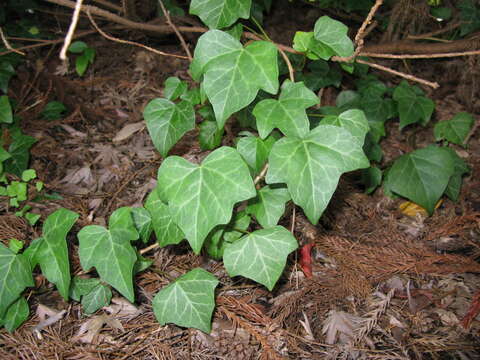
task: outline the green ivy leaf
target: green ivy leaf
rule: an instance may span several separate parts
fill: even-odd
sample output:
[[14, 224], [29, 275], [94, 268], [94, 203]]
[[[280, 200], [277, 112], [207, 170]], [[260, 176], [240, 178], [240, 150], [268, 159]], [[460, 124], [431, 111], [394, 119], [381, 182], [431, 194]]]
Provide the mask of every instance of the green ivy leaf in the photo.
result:
[[68, 51], [74, 53], [79, 54], [84, 52], [88, 47], [88, 46], [85, 42], [81, 41], [75, 41], [69, 46]]
[[211, 329], [211, 318], [215, 304], [214, 297], [214, 291], [219, 281], [210, 273], [200, 268], [196, 268], [177, 279], [172, 283], [158, 292], [153, 299], [153, 307], [154, 313], [161, 326], [167, 323], [173, 323], [179, 326], [196, 328], [206, 333], [210, 333]]
[[30, 264], [25, 256], [21, 254], [16, 254], [5, 246], [3, 243], [0, 243], [0, 318], [3, 318], [4, 314], [11, 304], [17, 300], [25, 288], [34, 285]]
[[390, 191], [408, 199], [413, 202], [425, 208], [431, 216], [433, 212], [436, 204], [444, 192], [455, 170], [455, 164], [451, 155], [447, 149], [434, 146], [430, 146], [412, 152], [402, 156], [395, 161], [388, 173], [385, 179], [385, 185]]
[[271, 42], [261, 41], [254, 41], [244, 48], [240, 42], [228, 34], [218, 30], [210, 30], [199, 38], [195, 51], [195, 61], [199, 74], [204, 74], [203, 87], [208, 98], [213, 106], [219, 128], [223, 127], [227, 118], [232, 114], [249, 105], [255, 98], [259, 90], [262, 89], [269, 93], [274, 94], [278, 91], [278, 75], [277, 48]]
[[297, 241], [290, 232], [281, 226], [256, 231], [227, 246], [224, 252], [224, 262], [226, 270], [231, 277], [241, 275], [264, 285], [271, 291], [282, 273], [286, 263], [287, 256], [298, 247]]
[[293, 137], [304, 137], [309, 131], [309, 122], [306, 114], [305, 109], [319, 103], [318, 97], [301, 82], [294, 83], [286, 79], [282, 86], [280, 95], [278, 100], [272, 99], [261, 100], [253, 109], [253, 113], [256, 118], [260, 137], [264, 140], [274, 128], [280, 129], [286, 136]]
[[189, 12], [191, 14], [198, 15], [207, 26], [212, 29], [218, 29], [230, 26], [239, 18], [248, 19], [250, 15], [251, 0], [191, 0]]
[[422, 90], [416, 86], [410, 86], [406, 81], [402, 81], [400, 85], [396, 87], [393, 94], [393, 98], [398, 104], [398, 109], [400, 117], [400, 129], [402, 129], [406, 126], [415, 123], [419, 123], [424, 126], [428, 123], [435, 107], [434, 102], [430, 99], [426, 98]]
[[148, 210], [142, 207], [135, 207], [131, 209], [132, 215], [135, 226], [143, 243], [147, 243], [150, 238], [151, 234], [153, 230], [151, 216]]
[[276, 140], [274, 136], [270, 136], [263, 140], [248, 132], [244, 132], [242, 137], [238, 140], [237, 145], [237, 149], [240, 154], [250, 168], [252, 175], [259, 174], [265, 164], [266, 163], [272, 147]]
[[382, 177], [382, 171], [376, 167], [371, 166], [371, 167], [362, 170], [361, 181], [365, 187], [365, 193], [368, 194], [372, 193], [377, 187], [381, 185]]
[[6, 312], [4, 317], [0, 321], [9, 333], [13, 333], [16, 329], [28, 319], [30, 311], [28, 303], [24, 297], [22, 296], [11, 305], [8, 308]]
[[195, 125], [195, 115], [193, 107], [191, 103], [187, 101], [182, 101], [176, 104], [166, 99], [156, 98], [149, 102], [144, 111], [144, 116], [147, 126], [148, 131], [156, 148], [164, 158], [175, 143], [188, 131], [193, 129]]
[[316, 39], [313, 32], [308, 32], [296, 31], [293, 42], [293, 48], [298, 51], [304, 53], [308, 58], [312, 60], [316, 60], [320, 59], [327, 60], [331, 58], [335, 53], [332, 49]]
[[465, 146], [464, 142], [468, 134], [474, 123], [474, 120], [472, 115], [466, 112], [461, 112], [457, 114], [450, 120], [439, 122], [435, 125], [434, 129], [434, 133], [436, 141], [439, 141], [444, 139], [455, 144]]
[[285, 203], [290, 200], [290, 195], [287, 188], [273, 185], [267, 185], [257, 191], [257, 197], [249, 200], [246, 212], [254, 216], [263, 228], [267, 228], [275, 226], [285, 211]]
[[24, 245], [23, 241], [18, 240], [18, 239], [13, 238], [9, 240], [9, 249], [16, 254], [18, 254], [21, 249], [22, 249]]
[[217, 122], [213, 121], [206, 120], [199, 124], [200, 131], [199, 136], [199, 140], [200, 146], [202, 150], [213, 150], [221, 144], [224, 131], [224, 128], [218, 129]]
[[162, 247], [167, 245], [180, 243], [185, 237], [183, 233], [180, 229], [174, 222], [167, 206], [159, 197], [159, 192], [155, 188], [149, 195], [145, 203], [145, 207], [151, 215], [153, 228], [155, 232], [158, 244]]
[[322, 125], [332, 125], [341, 127], [349, 131], [356, 140], [363, 146], [366, 134], [369, 130], [369, 124], [367, 120], [363, 111], [356, 109], [352, 109], [344, 112], [337, 116], [331, 115], [324, 118], [320, 123]]
[[5, 93], [7, 93], [8, 89], [9, 80], [15, 73], [14, 67], [10, 63], [5, 61], [1, 61], [0, 64], [0, 90], [1, 90]]
[[100, 279], [96, 278], [84, 278], [75, 276], [72, 281], [69, 293], [70, 298], [76, 301], [80, 301], [81, 297], [89, 293], [96, 287], [101, 284]]
[[61, 102], [57, 101], [50, 101], [45, 107], [42, 111], [41, 114], [44, 119], [49, 120], [55, 120], [61, 118], [62, 116], [67, 110], [66, 106]]
[[6, 123], [11, 124], [13, 121], [13, 115], [12, 110], [8, 96], [4, 95], [0, 97], [0, 123]]
[[449, 151], [453, 161], [454, 161], [454, 172], [448, 183], [445, 193], [452, 201], [457, 201], [460, 193], [462, 182], [462, 176], [470, 171], [469, 167], [463, 159], [459, 157], [453, 149], [449, 148], [444, 148]]
[[177, 77], [170, 77], [165, 80], [164, 85], [164, 93], [163, 93], [165, 98], [171, 101], [173, 101], [177, 99], [181, 96], [187, 92], [188, 86], [186, 82], [181, 80]]
[[216, 226], [209, 234], [205, 242], [205, 247], [209, 255], [219, 261], [223, 256], [224, 250], [227, 243], [231, 243], [239, 239], [249, 227], [251, 220], [250, 216], [247, 215], [245, 211], [241, 211], [234, 214], [229, 224]]
[[30, 155], [29, 151], [32, 145], [38, 141], [33, 137], [19, 133], [13, 136], [13, 141], [10, 145], [8, 151], [12, 157], [5, 161], [5, 172], [12, 173], [21, 178], [23, 171], [27, 169], [29, 161]]
[[314, 29], [314, 35], [316, 39], [333, 50], [338, 55], [342, 57], [347, 57], [353, 54], [354, 49], [352, 41], [348, 36], [348, 27], [343, 24], [342, 23], [327, 16], [322, 16], [316, 21]]
[[200, 252], [204, 239], [216, 225], [228, 223], [231, 218], [233, 206], [237, 202], [249, 199], [255, 195], [255, 189], [247, 167], [236, 150], [229, 147], [221, 147], [208, 155], [200, 165], [195, 165], [180, 157], [176, 156], [168, 157], [162, 164], [158, 173], [158, 188], [160, 192], [160, 198], [168, 203], [170, 213], [174, 221], [184, 233], [196, 255]]
[[38, 259], [37, 261], [39, 250], [43, 241], [42, 237], [33, 240], [23, 253], [25, 257], [28, 261], [31, 267], [32, 272], [38, 263]]
[[133, 268], [137, 258], [136, 253], [130, 242], [138, 239], [139, 235], [134, 224], [131, 213], [131, 209], [127, 207], [116, 209], [109, 218], [109, 230], [97, 225], [90, 225], [82, 228], [78, 235], [80, 245], [79, 250], [80, 261], [83, 269], [87, 272], [91, 267], [95, 267], [101, 279], [111, 285], [131, 302], [134, 302], [133, 278]]
[[71, 278], [70, 273], [70, 267], [67, 244], [66, 240], [66, 236], [80, 215], [67, 209], [61, 208], [49, 215], [43, 225], [42, 232], [42, 236], [43, 240], [37, 253], [36, 258], [43, 274], [48, 280], [56, 285], [59, 292], [66, 301], [68, 296]]
[[112, 293], [110, 288], [103, 284], [98, 284], [89, 292], [82, 297], [81, 303], [83, 307], [84, 314], [91, 314], [95, 312], [105, 306], [109, 305], [112, 297]]
[[272, 149], [269, 159], [270, 166], [266, 178], [267, 184], [286, 183], [294, 203], [302, 207], [311, 223], [316, 224], [327, 205], [337, 186], [339, 178], [342, 173], [368, 167], [369, 163], [362, 150], [361, 144], [345, 128], [328, 125], [319, 125], [314, 129], [303, 139], [286, 137], [276, 142]]

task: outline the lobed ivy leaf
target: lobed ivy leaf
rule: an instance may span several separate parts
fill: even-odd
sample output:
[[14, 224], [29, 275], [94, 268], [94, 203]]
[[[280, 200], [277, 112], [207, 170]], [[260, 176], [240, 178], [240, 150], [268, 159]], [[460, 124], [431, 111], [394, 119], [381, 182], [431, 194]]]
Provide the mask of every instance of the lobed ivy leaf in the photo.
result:
[[89, 293], [97, 286], [101, 284], [100, 279], [96, 278], [84, 278], [75, 276], [72, 281], [69, 293], [70, 298], [76, 301], [80, 301], [81, 297]]
[[8, 151], [10, 153], [11, 157], [5, 161], [5, 172], [11, 173], [21, 177], [23, 171], [27, 169], [30, 157], [30, 148], [38, 141], [35, 138], [27, 135], [24, 135], [20, 133], [13, 134], [13, 141], [10, 145]]
[[7, 93], [8, 89], [8, 86], [10, 78], [15, 75], [15, 71], [14, 68], [11, 63], [10, 63], [6, 61], [0, 61], [0, 90], [4, 92], [2, 93]]
[[9, 307], [15, 302], [26, 287], [34, 286], [34, 283], [29, 262], [25, 256], [21, 254], [16, 254], [2, 243], [0, 243], [0, 318], [2, 318]]
[[293, 42], [293, 48], [297, 51], [305, 54], [308, 58], [312, 60], [316, 60], [320, 59], [327, 60], [331, 58], [335, 53], [331, 48], [320, 41], [316, 39], [313, 32], [296, 31]]
[[193, 129], [195, 125], [195, 115], [193, 107], [191, 103], [187, 101], [182, 101], [176, 104], [166, 99], [156, 98], [149, 102], [145, 109], [143, 114], [146, 122], [148, 131], [156, 148], [164, 158], [168, 152], [186, 132]]
[[168, 203], [169, 211], [173, 220], [183, 232], [195, 253], [198, 254], [207, 235], [216, 225], [226, 224], [230, 221], [234, 204], [255, 196], [255, 188], [247, 166], [235, 149], [228, 147], [221, 147], [208, 155], [200, 165], [193, 164], [178, 156], [170, 156], [162, 164], [158, 172], [158, 191], [161, 199]]
[[212, 29], [218, 29], [230, 26], [239, 18], [249, 19], [252, 0], [191, 0], [189, 12], [191, 14], [198, 15], [207, 26]]
[[6, 123], [11, 124], [13, 121], [13, 114], [9, 99], [9, 97], [5, 95], [1, 96], [0, 97], [0, 123]]
[[363, 111], [356, 109], [352, 109], [344, 112], [337, 116], [333, 115], [327, 116], [319, 123], [322, 125], [332, 125], [342, 127], [350, 132], [353, 137], [363, 146], [365, 139], [365, 137], [369, 130], [369, 124], [367, 120]]
[[188, 88], [188, 84], [184, 81], [181, 80], [177, 77], [170, 77], [165, 80], [164, 85], [164, 90], [163, 94], [165, 98], [171, 101], [178, 99], [178, 98], [186, 93]]
[[266, 138], [274, 128], [280, 129], [286, 136], [293, 137], [304, 137], [309, 131], [309, 123], [305, 109], [319, 103], [318, 97], [301, 82], [295, 83], [287, 79], [282, 85], [280, 95], [278, 100], [272, 99], [266, 99], [259, 102], [252, 111], [256, 118], [259, 134], [262, 139]]
[[397, 159], [387, 173], [384, 184], [388, 190], [408, 199], [426, 209], [431, 216], [433, 212], [436, 204], [445, 191], [450, 180], [455, 171], [455, 162], [450, 152], [445, 148], [434, 146], [429, 146], [404, 155]]
[[196, 328], [206, 333], [210, 333], [211, 329], [211, 318], [215, 304], [214, 297], [214, 291], [219, 282], [212, 274], [200, 268], [196, 268], [177, 279], [172, 283], [158, 292], [155, 296], [152, 303], [155, 316], [160, 324], [173, 323], [179, 326]]
[[285, 211], [285, 203], [290, 200], [290, 195], [287, 188], [282, 186], [268, 185], [257, 191], [257, 197], [248, 201], [248, 205], [245, 212], [254, 216], [263, 228], [267, 228], [275, 226]]
[[410, 86], [404, 79], [400, 85], [396, 87], [393, 94], [393, 98], [398, 104], [398, 110], [400, 117], [400, 129], [402, 129], [406, 126], [415, 123], [419, 123], [424, 126], [428, 123], [435, 107], [434, 102], [430, 99], [425, 97], [423, 91], [416, 86]]
[[196, 76], [204, 74], [203, 87], [208, 98], [213, 106], [219, 129], [223, 127], [227, 118], [232, 114], [249, 105], [255, 98], [259, 90], [262, 89], [271, 94], [275, 94], [278, 90], [278, 75], [277, 48], [271, 42], [263, 41], [254, 41], [244, 48], [240, 42], [227, 33], [217, 30], [210, 30], [199, 38], [196, 46], [193, 66], [196, 70]]
[[147, 243], [149, 241], [151, 234], [153, 230], [151, 216], [147, 209], [140, 207], [131, 207], [132, 216], [134, 223], [135, 227], [139, 234], [139, 236], [143, 243]]
[[13, 333], [16, 329], [28, 319], [30, 311], [28, 303], [26, 299], [22, 296], [12, 304], [8, 308], [4, 316], [0, 321], [0, 325], [2, 325], [6, 328], [9, 333]]
[[294, 203], [302, 207], [311, 223], [316, 224], [331, 198], [337, 186], [339, 178], [342, 173], [368, 167], [369, 162], [362, 150], [361, 144], [351, 133], [343, 128], [329, 125], [320, 125], [315, 128], [303, 139], [286, 137], [276, 142], [272, 149], [269, 159], [269, 168], [266, 178], [267, 184], [286, 183], [291, 196]]
[[171, 244], [179, 244], [185, 237], [183, 233], [180, 229], [174, 222], [170, 214], [168, 206], [159, 198], [159, 191], [156, 189], [149, 194], [145, 203], [145, 207], [150, 213], [152, 220], [152, 225], [155, 232], [158, 244], [162, 247]]
[[210, 232], [205, 242], [205, 247], [209, 256], [219, 260], [223, 257], [224, 250], [226, 245], [235, 241], [242, 237], [244, 233], [243, 232], [247, 230], [250, 224], [251, 219], [244, 210], [235, 213], [229, 223], [225, 225], [218, 225]]
[[56, 285], [59, 292], [64, 299], [68, 299], [70, 283], [71, 282], [70, 267], [67, 244], [66, 240], [66, 236], [80, 215], [67, 209], [61, 208], [49, 215], [43, 225], [42, 232], [42, 240], [35, 258], [39, 265], [43, 274], [48, 280]]
[[286, 263], [287, 255], [297, 249], [298, 243], [291, 233], [282, 226], [276, 226], [271, 228], [259, 230], [252, 233], [231, 244], [226, 246], [223, 257], [226, 270], [231, 277], [241, 275], [264, 285], [271, 291], [282, 273]]
[[375, 189], [381, 185], [382, 177], [382, 171], [376, 167], [372, 166], [366, 169], [362, 169], [361, 180], [361, 181], [365, 187], [365, 193], [368, 194], [372, 193]]
[[213, 150], [221, 144], [224, 131], [224, 128], [219, 129], [217, 123], [214, 121], [204, 120], [199, 126], [200, 130], [199, 135], [199, 140], [200, 146], [202, 150]]
[[454, 150], [450, 148], [444, 148], [449, 151], [452, 158], [454, 162], [454, 172], [450, 179], [446, 189], [445, 194], [453, 201], [457, 201], [460, 193], [462, 182], [462, 176], [470, 171], [470, 168], [462, 158], [460, 158]]
[[117, 290], [131, 302], [134, 302], [133, 278], [133, 268], [137, 258], [136, 253], [130, 242], [138, 239], [139, 235], [134, 225], [131, 213], [131, 209], [127, 207], [122, 207], [113, 212], [109, 220], [109, 230], [97, 225], [90, 225], [82, 228], [78, 234], [79, 244], [79, 253], [81, 265], [84, 270], [88, 271], [91, 267], [95, 267], [101, 279], [112, 286]]
[[96, 285], [93, 289], [82, 297], [81, 303], [85, 314], [91, 314], [104, 307], [109, 305], [112, 297], [112, 293], [110, 287], [100, 283], [101, 284]]
[[240, 154], [250, 168], [252, 175], [259, 174], [263, 167], [267, 161], [270, 152], [272, 147], [276, 140], [274, 136], [270, 136], [263, 140], [248, 132], [246, 132], [240, 135], [247, 135], [240, 138], [237, 143], [237, 149]]
[[437, 142], [444, 139], [455, 144], [465, 146], [464, 142], [474, 123], [472, 115], [466, 112], [461, 112], [457, 114], [450, 120], [438, 122], [434, 127], [434, 135]]
[[322, 16], [316, 21], [314, 29], [314, 37], [319, 41], [333, 50], [338, 55], [342, 57], [347, 57], [353, 54], [354, 49], [352, 41], [348, 36], [348, 27], [340, 22], [327, 16]]

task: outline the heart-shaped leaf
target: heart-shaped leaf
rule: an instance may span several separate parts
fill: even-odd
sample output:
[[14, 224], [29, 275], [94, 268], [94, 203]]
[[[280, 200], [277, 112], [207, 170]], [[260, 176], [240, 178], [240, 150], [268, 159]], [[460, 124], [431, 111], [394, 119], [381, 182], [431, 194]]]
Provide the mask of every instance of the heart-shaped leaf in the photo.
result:
[[30, 286], [34, 286], [34, 283], [29, 262], [25, 256], [21, 254], [16, 254], [2, 243], [0, 243], [0, 318], [2, 318], [11, 304], [17, 300], [24, 289]]
[[410, 86], [406, 81], [402, 81], [400, 85], [396, 87], [393, 94], [393, 98], [398, 104], [398, 109], [400, 117], [400, 129], [402, 129], [406, 126], [415, 123], [419, 123], [424, 126], [428, 123], [435, 107], [434, 102], [430, 99], [423, 96], [423, 91], [416, 86]]
[[44, 224], [42, 230], [42, 241], [38, 252], [35, 257], [39, 264], [43, 274], [48, 280], [56, 285], [62, 297], [67, 300], [68, 298], [71, 277], [67, 243], [66, 242], [66, 236], [80, 215], [66, 209], [62, 208], [49, 215]]
[[0, 324], [6, 328], [9, 333], [13, 333], [16, 329], [28, 319], [30, 311], [28, 303], [22, 295], [19, 299], [9, 306], [3, 318], [4, 319], [0, 319]]
[[282, 86], [280, 95], [278, 100], [272, 99], [261, 100], [252, 111], [256, 119], [260, 137], [263, 139], [275, 128], [280, 129], [286, 136], [295, 137], [304, 137], [309, 131], [309, 122], [306, 114], [305, 109], [319, 103], [318, 97], [301, 82], [297, 83], [286, 80]]
[[95, 267], [101, 279], [111, 285], [131, 302], [134, 302], [134, 295], [132, 278], [133, 276], [133, 268], [137, 258], [136, 253], [130, 242], [138, 239], [139, 235], [134, 225], [131, 213], [131, 209], [127, 207], [117, 209], [110, 217], [109, 222], [109, 230], [97, 225], [90, 225], [82, 228], [78, 235], [80, 245], [79, 250], [80, 261], [83, 269], [87, 272], [91, 267]]
[[276, 142], [272, 149], [269, 159], [269, 168], [266, 178], [267, 184], [286, 183], [294, 203], [302, 207], [311, 223], [316, 224], [331, 198], [337, 186], [339, 178], [342, 173], [368, 167], [370, 163], [363, 152], [362, 147], [356, 138], [352, 136], [350, 132], [340, 127], [328, 125], [319, 125], [314, 129], [303, 139], [286, 137]]
[[249, 200], [246, 210], [248, 214], [254, 215], [257, 220], [263, 228], [267, 228], [275, 226], [285, 211], [285, 203], [290, 200], [290, 195], [288, 191], [285, 187], [268, 185], [259, 190], [256, 198]]
[[278, 91], [278, 75], [277, 48], [271, 42], [261, 41], [252, 42], [244, 48], [240, 42], [227, 33], [217, 30], [210, 30], [199, 38], [195, 51], [194, 65], [197, 74], [204, 74], [203, 87], [208, 98], [213, 106], [219, 128], [223, 128], [226, 120], [230, 115], [249, 105], [255, 98], [259, 90], [262, 89], [269, 93], [274, 94]]
[[166, 157], [168, 152], [171, 148], [186, 132], [194, 128], [195, 124], [195, 115], [193, 107], [191, 103], [187, 101], [182, 101], [176, 104], [166, 99], [157, 98], [149, 102], [144, 111], [144, 117], [147, 124], [147, 128], [155, 146], [162, 156]]
[[271, 291], [282, 273], [286, 263], [287, 256], [298, 247], [297, 241], [290, 232], [281, 226], [276, 226], [272, 228], [259, 230], [252, 233], [231, 244], [226, 246], [223, 257], [226, 270], [231, 277], [241, 275], [258, 282], [266, 286]]
[[408, 199], [426, 209], [431, 216], [433, 212], [436, 204], [444, 192], [455, 170], [455, 163], [451, 155], [447, 149], [434, 146], [429, 146], [404, 155], [397, 159], [387, 174], [384, 185], [388, 190]]
[[342, 57], [347, 57], [353, 54], [353, 44], [351, 40], [348, 36], [348, 27], [340, 22], [327, 16], [322, 16], [316, 21], [314, 29], [314, 35], [316, 39], [333, 50], [338, 55]]
[[188, 88], [188, 84], [184, 81], [181, 80], [177, 77], [170, 77], [165, 80], [164, 85], [164, 90], [163, 94], [165, 98], [171, 101], [173, 101], [177, 99], [184, 94], [185, 94]]
[[254, 196], [256, 192], [247, 166], [235, 149], [228, 147], [221, 147], [208, 155], [200, 165], [193, 164], [180, 157], [174, 156], [168, 157], [162, 164], [158, 173], [158, 189], [161, 199], [167, 202], [172, 219], [182, 230], [195, 253], [199, 253], [205, 238], [216, 225], [226, 224], [230, 221], [234, 204], [240, 201], [246, 200]]
[[237, 144], [237, 150], [248, 165], [253, 175], [259, 174], [267, 160], [272, 147], [276, 140], [272, 135], [263, 140], [257, 137], [250, 133], [246, 133], [246, 136], [242, 136], [239, 140]]
[[351, 109], [344, 112], [337, 116], [331, 115], [324, 118], [320, 123], [322, 125], [332, 125], [342, 127], [350, 132], [355, 139], [363, 146], [366, 135], [369, 130], [369, 125], [364, 113], [362, 110], [355, 109]]
[[151, 215], [153, 228], [156, 235], [158, 244], [162, 247], [171, 244], [179, 244], [185, 237], [183, 233], [178, 226], [174, 223], [169, 211], [168, 206], [160, 200], [159, 195], [157, 190], [153, 190], [146, 200], [145, 207]]
[[192, 0], [190, 4], [190, 8], [189, 10], [190, 14], [198, 15], [207, 26], [212, 29], [218, 29], [230, 26], [239, 18], [249, 19], [250, 15], [251, 0]]
[[434, 128], [434, 133], [436, 141], [439, 141], [443, 139], [458, 145], [462, 145], [471, 129], [474, 123], [474, 120], [471, 114], [464, 112], [460, 112], [454, 116], [451, 120], [443, 121], [436, 124]]
[[89, 292], [82, 297], [82, 302], [83, 310], [85, 314], [91, 314], [102, 308], [109, 305], [112, 297], [112, 293], [110, 287], [103, 284], [98, 284]]
[[196, 328], [208, 333], [211, 331], [211, 318], [215, 304], [214, 297], [214, 291], [219, 281], [210, 273], [200, 268], [196, 268], [179, 278], [156, 294], [153, 300], [153, 308], [155, 316], [160, 324], [173, 323], [179, 326]]

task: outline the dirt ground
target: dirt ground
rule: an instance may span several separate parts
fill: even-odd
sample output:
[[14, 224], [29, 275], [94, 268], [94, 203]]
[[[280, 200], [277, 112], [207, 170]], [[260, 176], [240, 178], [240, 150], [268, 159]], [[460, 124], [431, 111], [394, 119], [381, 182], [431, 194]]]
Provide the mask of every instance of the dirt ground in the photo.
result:
[[[343, 176], [339, 187], [318, 226], [309, 225], [299, 209], [289, 205], [281, 224], [295, 229], [294, 234], [300, 243], [314, 242], [313, 278], [306, 279], [298, 264], [298, 254], [291, 254], [281, 279], [272, 292], [244, 278], [229, 278], [221, 263], [193, 254], [187, 245], [169, 246], [146, 253], [154, 262], [150, 268], [136, 276], [136, 302], [133, 307], [117, 295], [112, 306], [88, 317], [82, 314], [80, 303], [63, 301], [56, 289], [39, 274], [35, 276], [36, 286], [28, 291], [31, 318], [12, 335], [0, 329], [0, 359], [317, 359], [332, 358], [401, 359], [480, 359], [480, 316], [467, 321], [471, 304], [480, 304], [480, 130], [470, 137], [467, 149], [453, 146], [472, 169], [465, 178], [458, 203], [445, 199], [432, 217], [410, 217], [399, 212], [400, 199], [390, 200], [379, 189], [372, 195], [365, 195], [355, 173]], [[76, 232], [86, 224], [105, 224], [112, 211], [122, 206], [139, 206], [155, 185], [157, 171], [162, 159], [155, 150], [145, 127], [117, 142], [118, 134], [126, 125], [142, 122], [142, 109], [151, 99], [162, 96], [162, 83], [168, 76], [176, 76], [189, 81], [187, 61], [157, 56], [137, 47], [109, 41], [97, 34], [82, 39], [97, 50], [96, 61], [81, 79], [74, 72], [58, 75], [58, 47], [38, 49], [29, 53], [27, 62], [18, 68], [18, 76], [11, 81], [11, 96], [25, 105], [20, 110], [24, 132], [38, 139], [31, 151], [31, 164], [49, 192], [59, 193], [63, 199], [30, 204], [44, 218], [61, 206], [79, 213], [80, 218], [68, 237], [73, 274], [81, 273]], [[463, 75], [472, 63], [478, 68], [480, 59], [474, 58], [411, 61], [407, 65], [399, 61], [382, 63], [440, 83], [440, 89], [427, 91], [437, 105], [433, 118], [427, 129], [412, 127], [399, 132], [397, 120], [388, 124], [388, 135], [381, 144], [385, 154], [382, 167], [409, 150], [434, 142], [432, 126], [438, 121], [449, 119], [459, 111], [469, 111], [480, 121], [480, 94], [474, 80]], [[156, 292], [181, 274], [198, 265], [211, 272], [221, 281], [217, 291], [212, 334], [173, 325], [160, 326], [153, 315], [151, 301]], [[276, 42], [289, 45], [295, 30], [309, 30], [319, 14], [307, 13], [303, 21], [287, 14], [301, 9], [283, 8], [273, 13], [266, 23], [266, 30]], [[39, 236], [39, 228], [33, 228], [2, 205], [0, 232], [2, 242], [14, 237], [28, 242]], [[174, 37], [158, 40], [136, 31], [121, 35], [170, 53], [184, 54]], [[186, 157], [201, 154], [195, 129], [184, 137], [170, 153]], [[62, 101], [69, 110], [65, 119], [50, 121], [40, 118], [40, 111], [51, 100]], [[55, 312], [66, 311], [62, 319], [39, 331], [34, 330], [46, 312], [45, 307]], [[402, 80], [391, 75], [373, 71], [391, 87]], [[347, 76], [342, 84], [343, 89], [353, 88], [353, 79]], [[334, 99], [339, 89], [329, 88], [330, 99]], [[232, 145], [233, 137], [225, 136], [224, 145]], [[194, 45], [195, 35], [186, 39]], [[233, 136], [237, 130], [232, 121]]]

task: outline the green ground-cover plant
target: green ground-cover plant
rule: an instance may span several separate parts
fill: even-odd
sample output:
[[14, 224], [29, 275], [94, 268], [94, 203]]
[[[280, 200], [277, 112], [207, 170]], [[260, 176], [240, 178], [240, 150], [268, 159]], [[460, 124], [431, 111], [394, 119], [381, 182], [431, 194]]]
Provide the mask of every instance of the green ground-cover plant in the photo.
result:
[[[196, 255], [202, 252], [223, 262], [228, 275], [246, 277], [272, 290], [280, 278], [288, 257], [299, 246], [292, 233], [279, 224], [288, 200], [300, 207], [312, 224], [317, 224], [337, 187], [340, 175], [361, 169], [366, 191], [371, 192], [382, 183], [387, 194], [405, 197], [424, 206], [431, 214], [438, 199], [444, 194], [453, 199], [458, 197], [462, 176], [469, 168], [446, 143], [463, 143], [472, 124], [468, 115], [461, 114], [436, 128], [435, 135], [441, 146], [431, 145], [402, 156], [386, 169], [381, 168], [382, 153], [379, 141], [386, 135], [385, 122], [399, 118], [399, 127], [427, 126], [434, 110], [434, 104], [419, 87], [405, 82], [391, 89], [368, 72], [368, 67], [353, 62], [340, 66], [330, 61], [332, 56], [348, 57], [355, 51], [345, 25], [327, 16], [319, 18], [311, 32], [297, 32], [292, 45], [303, 54], [290, 55], [290, 65], [284, 61], [277, 46], [259, 31], [259, 40], [244, 43], [241, 36], [243, 28], [233, 24], [251, 15], [252, 0], [192, 0], [189, 13], [198, 15], [210, 29], [198, 39], [190, 69], [194, 87], [175, 77], [165, 80], [163, 98], [154, 99], [144, 108], [144, 117], [153, 143], [164, 159], [158, 170], [157, 185], [140, 208], [123, 207], [114, 211], [109, 218], [108, 227], [89, 225], [78, 231], [80, 263], [86, 275], [71, 278], [66, 237], [79, 216], [65, 208], [55, 211], [44, 221], [42, 237], [34, 240], [22, 253], [22, 244], [12, 240], [9, 247], [0, 243], [0, 322], [11, 332], [28, 317], [28, 305], [22, 294], [25, 288], [33, 285], [32, 272], [37, 265], [48, 280], [54, 284], [63, 298], [81, 301], [85, 313], [90, 314], [109, 304], [113, 288], [131, 302], [135, 301], [134, 274], [147, 268], [152, 262], [141, 256], [138, 248], [149, 242], [153, 232], [159, 247], [174, 245], [186, 240]], [[153, 300], [153, 310], [160, 324], [171, 323], [210, 332], [218, 279], [206, 270], [198, 268], [186, 273], [158, 291]], [[201, 149], [212, 151], [201, 161], [196, 164], [178, 156], [170, 156], [169, 152], [184, 134], [198, 126]], [[334, 107], [319, 106], [320, 100], [314, 91], [326, 86], [339, 86], [344, 72], [357, 76], [356, 90], [341, 91]], [[243, 129], [233, 146], [221, 146], [225, 123], [236, 120]], [[271, 5], [269, 1], [258, 2], [266, 9]]]
[[95, 55], [96, 53], [94, 48], [89, 47], [85, 42], [81, 41], [74, 41], [67, 50], [70, 52], [78, 55], [75, 60], [75, 66], [76, 72], [79, 76], [83, 76], [89, 65], [94, 63]]

